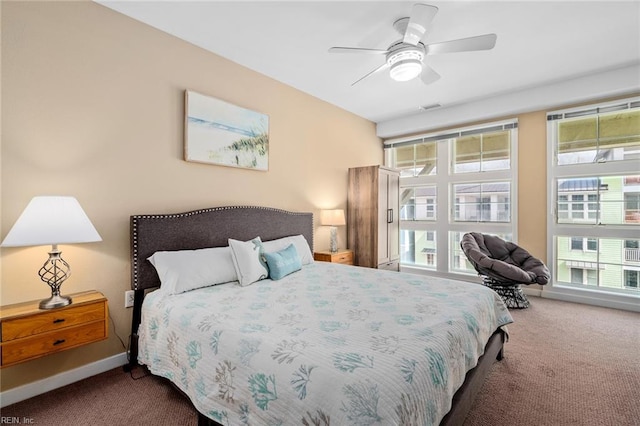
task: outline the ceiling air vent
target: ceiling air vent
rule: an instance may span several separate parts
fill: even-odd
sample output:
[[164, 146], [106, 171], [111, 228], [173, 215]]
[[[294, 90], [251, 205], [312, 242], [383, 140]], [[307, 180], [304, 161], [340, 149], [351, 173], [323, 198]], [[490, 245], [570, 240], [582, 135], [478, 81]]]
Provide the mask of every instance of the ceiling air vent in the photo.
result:
[[434, 104], [426, 105], [419, 106], [419, 110], [424, 111], [435, 109], [441, 107], [441, 104], [437, 103]]

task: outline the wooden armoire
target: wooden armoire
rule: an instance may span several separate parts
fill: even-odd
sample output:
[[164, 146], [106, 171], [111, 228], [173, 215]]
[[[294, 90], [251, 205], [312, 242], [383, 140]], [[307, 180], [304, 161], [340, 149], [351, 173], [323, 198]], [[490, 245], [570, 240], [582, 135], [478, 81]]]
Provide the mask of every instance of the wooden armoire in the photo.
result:
[[347, 230], [348, 247], [354, 252], [354, 265], [383, 269], [399, 270], [400, 254], [399, 203], [399, 193], [400, 173], [396, 170], [377, 165], [364, 167], [350, 168], [348, 175]]

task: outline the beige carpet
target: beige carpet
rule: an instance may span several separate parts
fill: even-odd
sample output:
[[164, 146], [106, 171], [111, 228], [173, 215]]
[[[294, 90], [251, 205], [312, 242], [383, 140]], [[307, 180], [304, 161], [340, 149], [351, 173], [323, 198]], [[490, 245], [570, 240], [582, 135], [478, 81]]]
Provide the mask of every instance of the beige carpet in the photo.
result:
[[[532, 307], [528, 309], [511, 311], [516, 322], [509, 326], [510, 340], [506, 346], [505, 359], [495, 364], [464, 426], [562, 426], [566, 425], [595, 426], [640, 426], [640, 314], [530, 297]], [[116, 369], [2, 409], [2, 416], [32, 419], [32, 424], [57, 426], [62, 425], [197, 425], [197, 417], [187, 400], [163, 380], [150, 376], [135, 381], [120, 369]]]
[[640, 426], [640, 314], [603, 308], [530, 297], [531, 305], [529, 309], [511, 311], [515, 323], [509, 326], [510, 340], [507, 344], [503, 361], [494, 364], [481, 392], [465, 422], [465, 426], [509, 426], [513, 425], [560, 426], [569, 425]]

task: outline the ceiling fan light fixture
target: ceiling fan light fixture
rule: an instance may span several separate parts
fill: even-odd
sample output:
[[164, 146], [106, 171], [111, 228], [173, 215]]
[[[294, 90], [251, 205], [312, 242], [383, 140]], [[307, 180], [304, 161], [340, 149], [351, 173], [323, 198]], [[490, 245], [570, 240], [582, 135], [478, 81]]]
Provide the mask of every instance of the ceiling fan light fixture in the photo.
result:
[[390, 75], [393, 80], [398, 81], [408, 81], [420, 75], [422, 71], [422, 61], [424, 57], [424, 49], [420, 46], [408, 46], [402, 43], [400, 48], [391, 52], [387, 58], [387, 63], [390, 68]]
[[420, 75], [422, 71], [422, 64], [420, 60], [414, 59], [407, 59], [396, 62], [392, 65], [390, 69], [390, 75], [393, 80], [402, 82], [403, 81], [408, 81], [413, 79]]

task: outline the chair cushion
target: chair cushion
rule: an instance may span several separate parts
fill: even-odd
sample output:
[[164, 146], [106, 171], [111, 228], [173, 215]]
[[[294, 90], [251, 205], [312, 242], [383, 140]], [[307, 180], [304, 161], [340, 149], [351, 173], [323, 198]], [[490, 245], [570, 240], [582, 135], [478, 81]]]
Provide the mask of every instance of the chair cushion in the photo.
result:
[[461, 244], [461, 248], [469, 260], [480, 274], [489, 276], [499, 281], [504, 282], [510, 281], [514, 284], [530, 284], [534, 283], [544, 285], [548, 283], [550, 278], [549, 270], [543, 262], [533, 256], [525, 249], [511, 242], [507, 242], [495, 236], [472, 232], [464, 235]]

